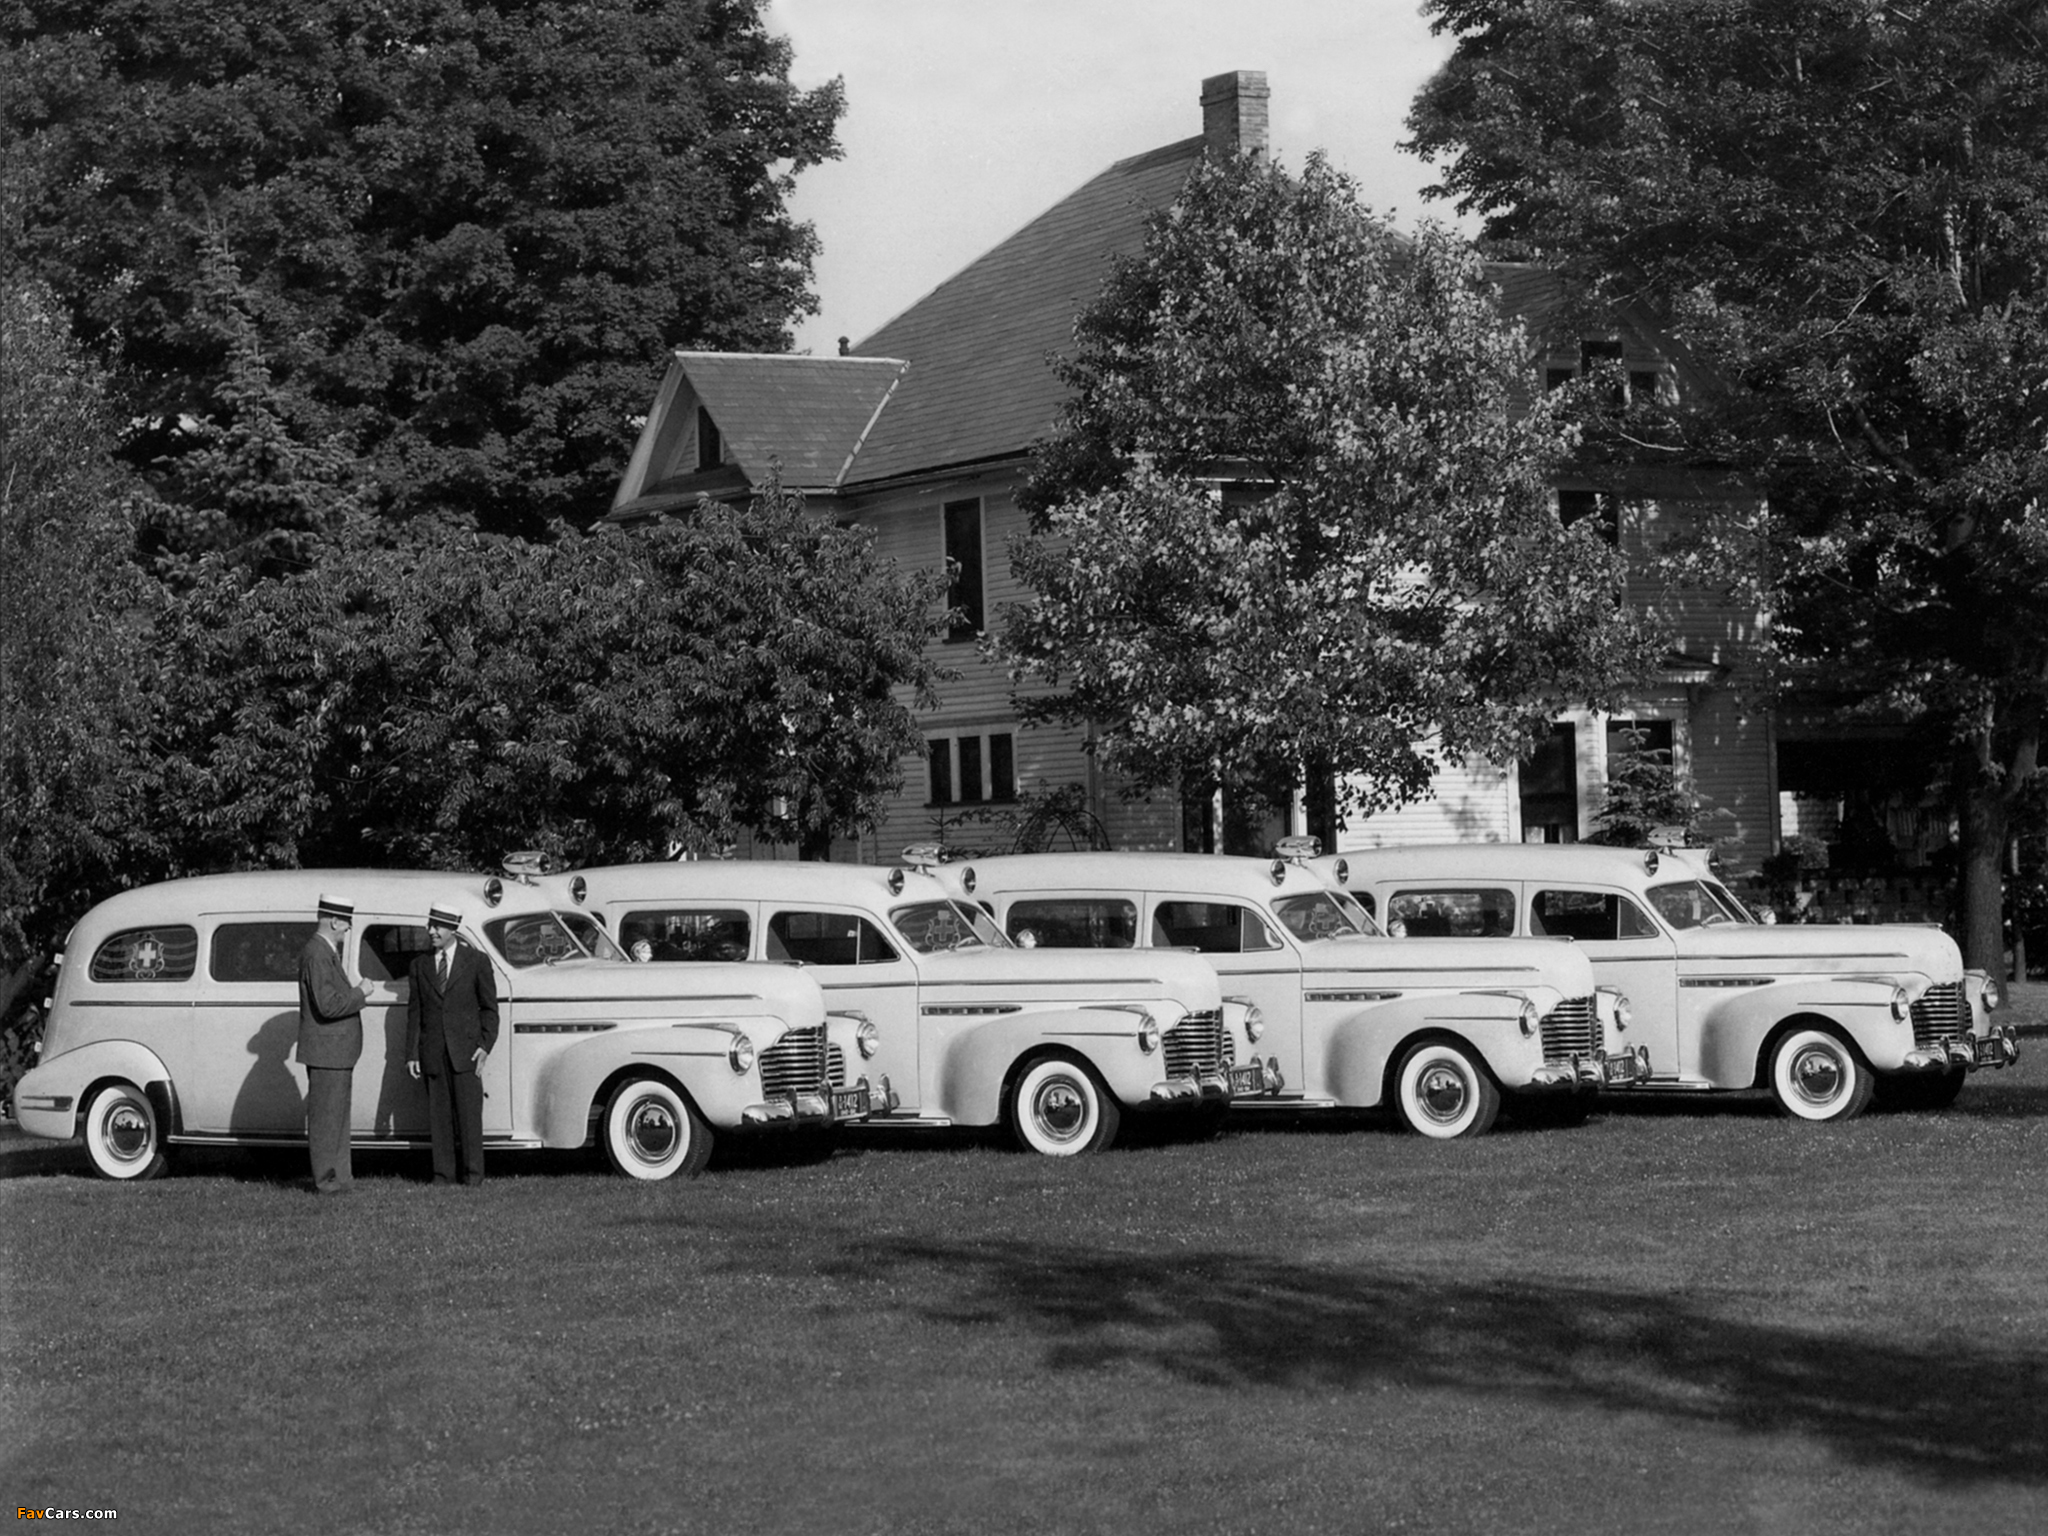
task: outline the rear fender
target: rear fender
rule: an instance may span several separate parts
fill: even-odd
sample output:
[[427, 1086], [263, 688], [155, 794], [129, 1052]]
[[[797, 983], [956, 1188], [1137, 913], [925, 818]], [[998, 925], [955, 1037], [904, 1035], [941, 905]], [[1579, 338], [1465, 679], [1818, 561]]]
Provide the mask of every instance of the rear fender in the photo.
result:
[[67, 1139], [77, 1133], [77, 1117], [89, 1095], [104, 1083], [123, 1079], [146, 1091], [154, 1103], [168, 1133], [176, 1132], [176, 1096], [170, 1073], [154, 1051], [135, 1041], [101, 1038], [40, 1063], [17, 1082], [14, 1089], [15, 1114], [22, 1129], [28, 1134], [51, 1139]]

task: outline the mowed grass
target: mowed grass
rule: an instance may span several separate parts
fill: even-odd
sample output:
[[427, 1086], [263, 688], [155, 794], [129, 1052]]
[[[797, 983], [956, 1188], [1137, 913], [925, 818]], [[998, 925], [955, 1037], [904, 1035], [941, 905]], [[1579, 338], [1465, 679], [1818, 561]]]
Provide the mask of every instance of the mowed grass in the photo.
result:
[[690, 1183], [638, 1186], [573, 1158], [500, 1156], [481, 1191], [425, 1187], [423, 1158], [361, 1156], [352, 1199], [315, 1201], [294, 1157], [206, 1154], [148, 1187], [92, 1181], [78, 1149], [0, 1138], [0, 1498], [16, 1506], [114, 1507], [120, 1532], [509, 1532], [2041, 1532], [2048, 1520], [2048, 1040], [2033, 1039], [2017, 1069], [1978, 1075], [1953, 1110], [1813, 1128], [1780, 1121], [1760, 1099], [1624, 1104], [1577, 1130], [1504, 1130], [1471, 1143], [1431, 1145], [1372, 1117], [1231, 1129], [1210, 1144], [1146, 1144], [1068, 1163], [1033, 1158], [968, 1138], [872, 1145], [807, 1168], [740, 1159]]

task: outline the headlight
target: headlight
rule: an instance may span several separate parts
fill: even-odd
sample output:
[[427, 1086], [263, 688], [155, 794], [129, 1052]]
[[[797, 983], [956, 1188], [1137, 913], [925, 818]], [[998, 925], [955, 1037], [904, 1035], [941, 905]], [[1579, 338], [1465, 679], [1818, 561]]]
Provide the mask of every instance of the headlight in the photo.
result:
[[1256, 1043], [1261, 1039], [1265, 1031], [1265, 1023], [1262, 1010], [1254, 1003], [1247, 1005], [1244, 1023], [1247, 1038], [1249, 1042]]
[[1158, 1050], [1161, 1042], [1161, 1029], [1156, 1019], [1148, 1013], [1142, 1016], [1137, 1038], [1141, 1051], [1146, 1054], [1150, 1054]]
[[1626, 994], [1618, 988], [1599, 988], [1600, 993], [1610, 1000], [1616, 1028], [1620, 1030], [1626, 1030], [1632, 1021], [1632, 1006]]
[[1895, 1020], [1904, 1021], [1910, 1016], [1910, 1001], [1904, 988], [1895, 986], [1890, 999], [1890, 1009]]
[[756, 1055], [754, 1045], [745, 1033], [736, 1031], [729, 1046], [728, 1059], [731, 1069], [737, 1074], [745, 1074], [754, 1066]]
[[2002, 1006], [2004, 1000], [1999, 982], [1987, 976], [1984, 982], [1982, 993], [1984, 1006], [1987, 1012], [1995, 1011]]
[[1540, 1014], [1534, 1001], [1525, 998], [1522, 1002], [1518, 1018], [1519, 1027], [1525, 1037], [1535, 1037], [1540, 1021]]
[[872, 1059], [879, 1051], [879, 1030], [871, 1020], [863, 1020], [858, 1026], [856, 1032], [857, 1047], [863, 1059]]

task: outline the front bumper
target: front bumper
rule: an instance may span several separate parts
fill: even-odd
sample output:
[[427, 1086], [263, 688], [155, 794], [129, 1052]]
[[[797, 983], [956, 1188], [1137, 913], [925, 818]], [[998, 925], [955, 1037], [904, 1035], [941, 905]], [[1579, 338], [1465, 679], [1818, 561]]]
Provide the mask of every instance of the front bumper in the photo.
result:
[[888, 1113], [896, 1109], [899, 1099], [884, 1076], [879, 1088], [872, 1087], [865, 1076], [850, 1087], [826, 1087], [813, 1091], [793, 1092], [743, 1109], [739, 1118], [743, 1128], [816, 1129], [864, 1121], [875, 1115]]
[[1618, 1053], [1599, 1052], [1592, 1055], [1546, 1060], [1532, 1075], [1528, 1087], [1537, 1090], [1562, 1091], [1588, 1091], [1606, 1087], [1628, 1087], [1647, 1080], [1651, 1071], [1647, 1047], [1639, 1045]]
[[1255, 1058], [1249, 1064], [1220, 1066], [1193, 1076], [1178, 1076], [1154, 1084], [1149, 1091], [1149, 1104], [1161, 1108], [1196, 1108], [1205, 1105], [1227, 1105], [1238, 1098], [1280, 1093], [1284, 1083], [1276, 1057], [1262, 1062]]
[[1984, 1067], [2002, 1069], [2015, 1063], [2019, 1055], [2018, 1037], [2012, 1026], [1994, 1026], [1981, 1036], [1969, 1036], [1917, 1046], [1906, 1054], [1902, 1066], [1905, 1071], [1935, 1073], [1957, 1070], [1969, 1071]]

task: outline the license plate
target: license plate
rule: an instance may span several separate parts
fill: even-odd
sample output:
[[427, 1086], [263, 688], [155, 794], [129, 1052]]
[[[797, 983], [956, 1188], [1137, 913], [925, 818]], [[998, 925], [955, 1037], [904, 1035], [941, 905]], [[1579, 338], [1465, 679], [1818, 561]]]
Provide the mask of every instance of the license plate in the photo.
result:
[[851, 1089], [837, 1089], [833, 1091], [833, 1115], [835, 1119], [845, 1119], [865, 1117], [870, 1111], [870, 1100], [869, 1091], [865, 1086]]
[[1262, 1066], [1233, 1066], [1229, 1069], [1232, 1094], [1257, 1094], [1265, 1091], [1265, 1076]]
[[1633, 1055], [1607, 1059], [1604, 1063], [1604, 1081], [1611, 1084], [1635, 1082], [1637, 1074], [1637, 1064]]
[[1987, 1038], [1978, 1038], [1973, 1041], [1975, 1063], [1980, 1066], [2004, 1066], [2008, 1060], [2005, 1041], [1996, 1036]]

